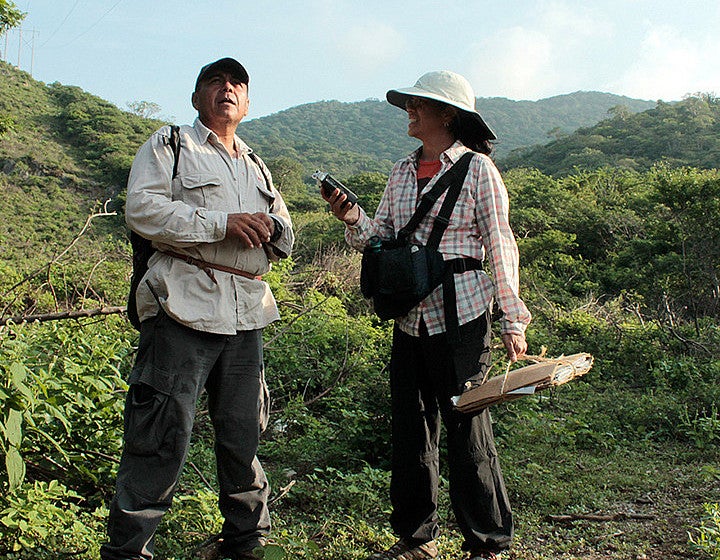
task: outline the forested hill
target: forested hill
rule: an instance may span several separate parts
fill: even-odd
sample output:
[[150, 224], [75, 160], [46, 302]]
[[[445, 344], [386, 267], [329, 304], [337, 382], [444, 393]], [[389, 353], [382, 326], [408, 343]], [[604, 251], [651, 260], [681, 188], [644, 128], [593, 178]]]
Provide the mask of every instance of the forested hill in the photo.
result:
[[[7, 162], [21, 160], [54, 169], [53, 173], [91, 176], [102, 183], [112, 183], [111, 192], [121, 188], [132, 157], [139, 144], [162, 123], [136, 116], [76, 87], [56, 83], [47, 85], [5, 63], [0, 61], [0, 133], [6, 132], [0, 154]], [[318, 167], [346, 177], [365, 171], [388, 172], [393, 162], [416, 147], [418, 142], [406, 135], [406, 114], [382, 100], [351, 102], [324, 101], [297, 106], [268, 116], [241, 123], [238, 133], [266, 160], [288, 158], [300, 163], [306, 177]], [[653, 102], [598, 92], [578, 92], [537, 101], [514, 101], [503, 98], [478, 98], [477, 107], [497, 133], [496, 158], [501, 159], [515, 149], [545, 142], [559, 134], [568, 134], [580, 127], [592, 125], [607, 116], [609, 110], [630, 114], [656, 106]]]
[[[555, 356], [587, 352], [596, 359], [588, 375], [564, 386], [493, 407], [494, 430], [519, 529], [513, 558], [559, 559], [719, 558], [720, 453], [720, 170], [657, 166], [648, 171], [598, 169], [554, 178], [535, 169], [510, 169], [504, 174], [520, 258], [520, 293], [534, 317], [528, 332], [529, 354]], [[161, 122], [138, 117], [74, 86], [42, 83], [0, 61], [0, 477], [0, 559], [98, 558], [123, 441], [123, 410], [139, 337], [123, 315], [131, 267], [130, 249], [121, 213], [126, 176], [137, 148]], [[306, 172], [316, 166], [336, 169], [368, 210], [375, 206], [388, 178], [381, 173], [355, 173], [387, 165], [415, 144], [406, 138], [404, 114], [379, 100], [351, 104], [315, 103], [244, 124], [241, 134], [264, 156], [290, 208], [296, 237], [292, 257], [277, 264], [264, 277], [277, 299], [282, 320], [269, 324], [263, 335], [264, 371], [272, 396], [272, 413], [258, 453], [275, 488], [270, 500], [274, 532], [263, 553], [267, 559], [359, 560], [393, 542], [387, 519], [391, 473], [391, 406], [387, 366], [391, 357], [392, 323], [378, 320], [359, 289], [361, 255], [345, 246], [342, 223], [333, 217]], [[631, 168], [622, 144], [637, 146], [636, 163], [657, 154], [674, 154], [676, 162], [708, 162], [717, 157], [717, 100], [701, 97], [632, 116], [631, 110], [615, 109], [613, 119], [573, 135], [578, 145], [552, 143], [558, 163], [572, 158], [573, 151], [609, 149], [610, 161]], [[158, 559], [213, 558], [222, 523], [207, 397], [200, 397], [187, 464], [173, 504], [157, 533]], [[564, 117], [537, 104], [496, 100], [496, 110], [479, 105], [502, 139], [536, 130], [537, 139], [591, 105], [586, 94], [554, 98]], [[444, 491], [440, 506], [440, 557], [460, 559], [462, 538]], [[497, 326], [493, 328], [492, 376], [507, 371]], [[609, 99], [597, 118], [619, 99]]]
[[672, 104], [661, 102], [654, 108], [634, 115], [620, 107], [611, 110], [612, 117], [543, 145], [518, 150], [503, 160], [504, 168], [531, 167], [553, 175], [568, 175], [579, 169], [594, 169], [600, 167], [618, 167], [642, 171], [661, 161], [675, 166], [680, 165], [709, 169], [720, 167], [720, 98], [710, 94], [698, 94]]
[[[363, 171], [388, 171], [391, 163], [415, 148], [419, 143], [406, 135], [407, 118], [404, 112], [380, 100], [368, 100], [360, 102], [344, 103], [336, 101], [324, 101], [297, 106], [268, 116], [241, 123], [239, 132], [244, 139], [266, 158], [289, 157], [298, 160], [306, 170], [321, 167], [347, 175]], [[558, 134], [568, 134], [578, 128], [592, 125], [606, 117], [612, 108], [623, 107], [622, 111], [632, 114], [655, 106], [655, 102], [639, 100], [607, 93], [589, 92], [577, 92], [536, 101], [515, 101], [504, 98], [478, 98], [476, 106], [497, 134], [496, 155], [501, 158], [517, 148], [542, 143]]]

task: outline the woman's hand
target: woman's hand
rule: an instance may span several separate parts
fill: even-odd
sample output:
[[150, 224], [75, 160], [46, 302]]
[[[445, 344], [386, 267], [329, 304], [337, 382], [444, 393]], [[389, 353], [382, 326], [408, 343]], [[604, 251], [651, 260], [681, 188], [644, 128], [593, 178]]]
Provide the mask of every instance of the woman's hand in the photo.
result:
[[527, 350], [527, 343], [524, 334], [510, 333], [506, 333], [501, 336], [507, 352], [508, 359], [513, 362], [524, 356]]
[[322, 189], [320, 189], [320, 193], [324, 200], [330, 204], [331, 211], [335, 217], [349, 225], [356, 224], [360, 217], [360, 210], [358, 204], [343, 204], [347, 199], [346, 195], [336, 188], [328, 197]]

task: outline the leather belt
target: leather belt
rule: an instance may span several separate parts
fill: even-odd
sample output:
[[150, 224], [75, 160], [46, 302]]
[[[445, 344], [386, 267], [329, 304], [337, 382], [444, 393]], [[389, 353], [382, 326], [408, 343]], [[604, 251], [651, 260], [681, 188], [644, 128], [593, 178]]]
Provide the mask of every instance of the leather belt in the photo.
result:
[[255, 280], [261, 280], [262, 277], [242, 270], [227, 266], [208, 262], [186, 255], [167, 250], [163, 250], [162, 253], [167, 255], [184, 261], [189, 264], [196, 266], [205, 272], [215, 284], [218, 284], [213, 271], [217, 270], [230, 273], [236, 275]]

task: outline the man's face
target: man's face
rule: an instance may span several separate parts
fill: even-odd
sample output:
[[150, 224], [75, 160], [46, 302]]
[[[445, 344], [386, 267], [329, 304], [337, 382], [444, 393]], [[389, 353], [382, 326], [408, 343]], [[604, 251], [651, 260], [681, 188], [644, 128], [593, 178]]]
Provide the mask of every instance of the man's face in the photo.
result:
[[248, 114], [249, 101], [247, 84], [242, 83], [230, 73], [219, 71], [210, 75], [200, 82], [192, 97], [193, 106], [198, 112], [201, 121], [209, 128], [214, 131], [216, 127], [236, 126]]

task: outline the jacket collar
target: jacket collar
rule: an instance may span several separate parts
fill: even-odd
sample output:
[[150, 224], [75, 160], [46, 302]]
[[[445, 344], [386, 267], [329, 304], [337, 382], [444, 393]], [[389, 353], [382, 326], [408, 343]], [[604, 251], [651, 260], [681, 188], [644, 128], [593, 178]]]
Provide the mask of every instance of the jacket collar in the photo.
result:
[[[198, 144], [204, 144], [212, 139], [213, 143], [219, 144], [220, 142], [215, 132], [205, 126], [199, 118], [196, 118], [193, 125], [193, 128], [197, 136]], [[235, 144], [240, 154], [248, 154], [253, 151], [248, 145], [235, 134], [234, 139]]]

